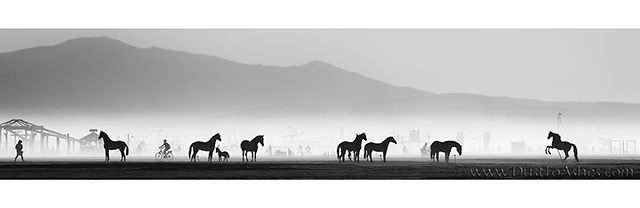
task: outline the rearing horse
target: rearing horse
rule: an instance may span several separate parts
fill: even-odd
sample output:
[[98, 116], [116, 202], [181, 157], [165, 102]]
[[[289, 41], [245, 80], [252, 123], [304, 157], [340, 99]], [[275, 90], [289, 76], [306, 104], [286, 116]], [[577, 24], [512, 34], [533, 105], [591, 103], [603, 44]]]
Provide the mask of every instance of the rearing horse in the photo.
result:
[[359, 153], [361, 149], [362, 140], [367, 141], [367, 139], [365, 133], [361, 133], [363, 134], [356, 134], [356, 137], [353, 142], [344, 141], [339, 144], [337, 148], [337, 156], [339, 161], [344, 162], [345, 160], [345, 152], [348, 151], [353, 151], [354, 153], [354, 162], [359, 162]]
[[[112, 141], [108, 135], [104, 132], [102, 130], [99, 134], [98, 140], [102, 139], [104, 140], [105, 158], [105, 162], [108, 162], [110, 159], [109, 154], [109, 150], [116, 150], [116, 149], [120, 150], [121, 154], [121, 161], [126, 161], [126, 157], [129, 153], [129, 149], [125, 142], [121, 141]], [[125, 151], [126, 149], [126, 153], [125, 155]]]
[[550, 150], [548, 149], [553, 148], [554, 148], [558, 150], [563, 150], [565, 154], [565, 158], [561, 160], [563, 161], [564, 163], [569, 156], [568, 152], [573, 148], [574, 152], [574, 155], [576, 162], [579, 162], [578, 156], [577, 147], [575, 144], [565, 141], [561, 141], [561, 137], [559, 134], [549, 131], [549, 133], [547, 139], [553, 138], [551, 146], [547, 146], [545, 150], [546, 155], [547, 154], [551, 154]]
[[389, 143], [393, 142], [391, 143], [397, 144], [397, 142], [394, 138], [390, 136], [391, 137], [386, 138], [383, 142], [379, 143], [370, 142], [365, 145], [364, 148], [364, 156], [366, 160], [370, 160], [373, 164], [373, 160], [371, 155], [373, 151], [380, 152], [384, 153], [383, 154], [383, 162], [386, 162], [386, 156], [388, 148]]
[[252, 141], [244, 140], [243, 140], [240, 145], [241, 146], [243, 163], [247, 157], [246, 161], [250, 161], [249, 160], [247, 156], [247, 153], [250, 152], [252, 153], [252, 157], [251, 161], [257, 161], [257, 157], [258, 145], [259, 142], [263, 147], [264, 145], [263, 141], [264, 139], [264, 135], [258, 135], [251, 140]]
[[[197, 141], [192, 143], [189, 148], [189, 152], [188, 154], [190, 161], [196, 162], [196, 156], [199, 150], [205, 151], [209, 151], [208, 158], [208, 162], [212, 162], [213, 153], [215, 150], [215, 145], [216, 141], [221, 141], [221, 137], [219, 133], [217, 133], [211, 137], [209, 141], [205, 142]], [[193, 153], [192, 155], [192, 151], [193, 149]]]
[[[439, 152], [444, 152], [445, 154], [445, 162], [449, 163], [449, 158], [451, 150], [455, 146], [460, 156], [462, 153], [462, 147], [458, 142], [454, 141], [447, 141], [443, 142], [437, 141], [435, 141], [431, 144], [430, 149], [430, 158], [431, 158], [433, 162], [439, 162]], [[435, 155], [435, 159], [434, 161], [434, 157]]]

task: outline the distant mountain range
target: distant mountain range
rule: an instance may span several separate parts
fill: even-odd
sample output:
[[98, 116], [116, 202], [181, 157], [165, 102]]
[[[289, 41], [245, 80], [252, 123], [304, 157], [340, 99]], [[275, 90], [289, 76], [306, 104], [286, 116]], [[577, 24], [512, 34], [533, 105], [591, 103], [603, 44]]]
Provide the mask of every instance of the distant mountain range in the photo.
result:
[[463, 119], [468, 117], [503, 118], [508, 120], [554, 118], [559, 111], [579, 118], [600, 118], [608, 120], [636, 122], [640, 120], [640, 105], [625, 103], [544, 102], [535, 100], [462, 94], [435, 94], [406, 87], [397, 87], [344, 70], [325, 62], [316, 61], [300, 66], [281, 67], [243, 64], [212, 56], [155, 48], [137, 48], [117, 40], [105, 37], [73, 39], [56, 45], [31, 48], [0, 54], [0, 111], [64, 113], [99, 114], [138, 113], [152, 115], [200, 115], [204, 117], [230, 118], [321, 117], [345, 116], [365, 119], [374, 118], [397, 118], [416, 117], [451, 119]]
[[67, 111], [116, 113], [121, 112], [145, 112], [152, 113], [178, 111], [188, 112], [225, 113], [261, 106], [287, 103], [314, 104], [359, 102], [369, 100], [427, 96], [431, 93], [404, 87], [397, 87], [350, 72], [341, 69], [324, 62], [314, 61], [301, 66], [281, 67], [242, 64], [216, 57], [162, 49], [154, 47], [144, 49], [131, 46], [117, 40], [105, 37], [73, 39], [56, 45], [31, 48], [7, 53], [0, 54], [0, 90], [0, 106], [16, 110]]

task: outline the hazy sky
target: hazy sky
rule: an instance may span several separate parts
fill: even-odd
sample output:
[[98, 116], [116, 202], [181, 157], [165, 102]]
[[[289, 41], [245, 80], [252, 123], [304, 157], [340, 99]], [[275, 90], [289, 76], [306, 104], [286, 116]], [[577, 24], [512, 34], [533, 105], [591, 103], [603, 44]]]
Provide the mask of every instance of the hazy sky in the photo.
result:
[[0, 52], [7, 52], [30, 47], [55, 44], [78, 37], [108, 36], [138, 47], [155, 47], [212, 55], [242, 63], [285, 66], [301, 65], [314, 60], [325, 61], [341, 68], [398, 86], [406, 86], [436, 93], [469, 93], [496, 96], [520, 97], [550, 101], [607, 101], [640, 103], [640, 69], [640, 37], [640, 30], [437, 30], [222, 30], [196, 30], [0, 30]]

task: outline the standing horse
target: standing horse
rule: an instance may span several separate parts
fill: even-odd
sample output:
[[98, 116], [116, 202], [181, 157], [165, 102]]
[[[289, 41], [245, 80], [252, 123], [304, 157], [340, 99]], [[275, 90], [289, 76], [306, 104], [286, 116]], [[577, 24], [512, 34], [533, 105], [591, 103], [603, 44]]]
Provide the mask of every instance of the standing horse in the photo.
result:
[[562, 159], [562, 163], [563, 161], [564, 163], [569, 156], [568, 152], [573, 148], [574, 152], [574, 155], [576, 162], [579, 162], [578, 156], [577, 147], [575, 144], [565, 141], [561, 141], [561, 135], [557, 134], [550, 131], [549, 132], [547, 139], [553, 138], [551, 146], [547, 146], [545, 150], [546, 155], [547, 154], [551, 154], [550, 150], [548, 149], [553, 148], [554, 148], [558, 150], [563, 150], [565, 154], [565, 158]]
[[379, 143], [370, 142], [365, 145], [364, 148], [364, 156], [366, 160], [370, 160], [373, 164], [373, 160], [371, 155], [373, 151], [380, 152], [382, 152], [383, 162], [386, 162], [386, 156], [389, 143], [393, 142], [391, 143], [397, 144], [397, 142], [394, 138], [390, 136], [390, 137], [386, 138], [383, 142]]
[[[431, 158], [433, 162], [439, 162], [439, 152], [444, 152], [445, 154], [445, 162], [449, 163], [449, 158], [451, 150], [455, 146], [460, 156], [462, 153], [462, 147], [458, 142], [454, 141], [447, 141], [443, 142], [437, 141], [435, 141], [431, 144], [430, 149], [430, 158]], [[435, 159], [434, 161], [434, 157], [435, 155]]]
[[227, 151], [220, 151], [220, 150], [217, 146], [215, 150], [216, 152], [217, 154], [218, 152], [219, 162], [221, 162], [224, 157], [224, 161], [228, 161], [228, 159], [230, 156]]
[[[221, 141], [221, 137], [219, 133], [217, 133], [211, 137], [209, 141], [205, 142], [197, 141], [192, 143], [189, 148], [189, 152], [188, 154], [190, 161], [196, 162], [196, 156], [198, 152], [200, 150], [209, 152], [208, 157], [208, 162], [212, 162], [213, 153], [215, 149], [215, 145], [216, 141]], [[193, 149], [193, 153], [192, 155], [192, 151]]]
[[[105, 162], [108, 162], [110, 159], [109, 154], [109, 150], [116, 150], [116, 149], [120, 150], [121, 154], [121, 161], [126, 161], [126, 157], [129, 153], [129, 149], [126, 143], [122, 141], [112, 141], [108, 135], [105, 132], [101, 131], [97, 140], [104, 139], [105, 158]], [[125, 152], [126, 149], [126, 154]]]
[[363, 134], [356, 134], [356, 137], [353, 142], [344, 141], [339, 144], [336, 151], [337, 155], [339, 161], [344, 162], [345, 160], [345, 152], [348, 151], [353, 151], [354, 153], [354, 162], [359, 162], [359, 153], [361, 149], [362, 140], [367, 141], [367, 139], [365, 133], [361, 133]]
[[258, 143], [260, 143], [263, 147], [264, 145], [263, 141], [264, 139], [264, 135], [257, 135], [255, 138], [250, 141], [246, 140], [242, 141], [240, 145], [242, 152], [243, 162], [244, 162], [246, 157], [248, 162], [249, 160], [247, 156], [247, 153], [250, 152], [252, 153], [252, 162], [257, 160]]

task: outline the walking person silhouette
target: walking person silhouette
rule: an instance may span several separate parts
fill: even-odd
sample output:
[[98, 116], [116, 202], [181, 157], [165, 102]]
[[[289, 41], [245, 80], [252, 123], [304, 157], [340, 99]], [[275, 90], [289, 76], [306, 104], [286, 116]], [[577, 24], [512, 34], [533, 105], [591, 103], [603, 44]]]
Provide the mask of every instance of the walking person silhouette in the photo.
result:
[[23, 153], [23, 147], [22, 142], [23, 141], [19, 140], [15, 147], [17, 155], [16, 156], [14, 159], [14, 161], [15, 163], [19, 155], [21, 157], [22, 161], [23, 162], [24, 162]]

